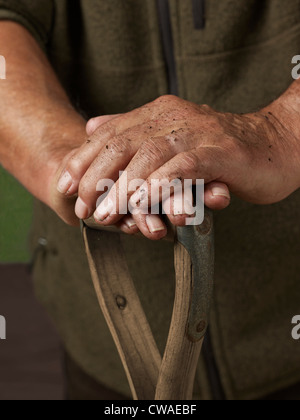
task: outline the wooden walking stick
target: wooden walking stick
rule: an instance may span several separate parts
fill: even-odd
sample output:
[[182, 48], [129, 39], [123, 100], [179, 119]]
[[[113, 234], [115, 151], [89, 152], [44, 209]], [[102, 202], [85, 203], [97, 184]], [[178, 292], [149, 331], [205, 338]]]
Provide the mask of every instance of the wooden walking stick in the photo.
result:
[[83, 233], [88, 259], [95, 288], [100, 305], [120, 355], [134, 399], [143, 400], [192, 400], [194, 383], [197, 365], [208, 323], [208, 317], [213, 285], [214, 255], [213, 215], [206, 209], [204, 223], [200, 226], [177, 228], [173, 236], [176, 279], [176, 289], [173, 313], [167, 344], [163, 358], [161, 357], [129, 272], [120, 240], [120, 233], [114, 233], [113, 229], [109, 231], [101, 230], [91, 219], [83, 224]]

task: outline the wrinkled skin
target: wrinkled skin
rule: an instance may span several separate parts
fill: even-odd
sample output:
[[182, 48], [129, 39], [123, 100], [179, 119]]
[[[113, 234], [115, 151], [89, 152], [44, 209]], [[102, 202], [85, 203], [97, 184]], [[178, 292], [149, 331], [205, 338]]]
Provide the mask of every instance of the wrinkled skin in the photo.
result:
[[[292, 132], [283, 126], [276, 114], [277, 103], [255, 114], [239, 115], [219, 113], [206, 106], [200, 106], [172, 96], [164, 96], [149, 104], [124, 115], [100, 117], [89, 121], [87, 131], [90, 136], [88, 141], [71, 155], [65, 162], [62, 177], [69, 180], [68, 186], [60, 184], [60, 191], [70, 196], [79, 193], [76, 208], [77, 217], [88, 218], [95, 212], [97, 199], [100, 193], [95, 190], [99, 180], [106, 178], [114, 180], [117, 191], [119, 183], [119, 171], [126, 170], [129, 181], [133, 179], [143, 179], [148, 181], [142, 188], [143, 192], [152, 179], [204, 179], [206, 184], [205, 201], [208, 206], [214, 209], [222, 209], [229, 205], [230, 199], [229, 190], [246, 201], [258, 204], [271, 204], [284, 199], [299, 187], [299, 176], [295, 176], [299, 163], [299, 142]], [[102, 225], [118, 224], [129, 233], [135, 233], [139, 230], [149, 239], [161, 239], [166, 233], [165, 225], [158, 216], [152, 216], [152, 223], [146, 215], [138, 214], [123, 218], [118, 214], [109, 214], [98, 209], [95, 214], [95, 219]], [[175, 215], [171, 212], [168, 217], [174, 225], [183, 225], [187, 215]], [[143, 206], [139, 189], [133, 196], [131, 191], [124, 197], [133, 204], [138, 202]], [[171, 210], [175, 198], [171, 198]], [[116, 203], [117, 209], [123, 203]], [[148, 192], [150, 201], [151, 188]], [[107, 198], [102, 205], [107, 204]], [[114, 200], [112, 193], [109, 197]]]
[[[52, 209], [65, 223], [78, 227], [79, 219], [87, 217], [95, 211], [97, 198], [96, 185], [100, 179], [111, 178], [118, 182], [119, 170], [127, 168], [129, 177], [147, 179], [156, 178], [206, 179], [205, 203], [209, 208], [222, 209], [229, 205], [230, 198], [229, 190], [248, 201], [260, 204], [267, 204], [282, 200], [300, 187], [300, 123], [300, 80], [295, 81], [273, 104], [255, 114], [237, 115], [218, 113], [208, 107], [196, 105], [171, 96], [165, 96], [145, 106], [123, 115], [98, 117], [90, 121], [87, 126], [88, 142], [86, 135], [86, 122], [72, 106], [47, 58], [34, 38], [22, 25], [4, 20], [0, 24], [0, 49], [9, 64], [9, 76], [0, 86], [0, 161], [2, 166], [24, 185], [34, 196]], [[103, 225], [114, 223], [127, 233], [136, 233], [140, 229], [149, 239], [161, 239], [166, 233], [165, 225], [157, 215], [116, 216], [105, 218], [98, 214], [98, 218]], [[178, 214], [178, 197], [171, 198], [170, 220], [177, 225], [185, 224], [186, 216]], [[125, 202], [132, 198], [125, 193]]]

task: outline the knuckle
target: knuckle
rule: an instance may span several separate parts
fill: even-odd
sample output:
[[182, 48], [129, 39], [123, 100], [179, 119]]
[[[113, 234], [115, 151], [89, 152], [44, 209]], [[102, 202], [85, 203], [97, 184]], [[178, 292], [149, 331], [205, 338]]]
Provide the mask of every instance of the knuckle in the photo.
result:
[[201, 110], [205, 112], [210, 114], [211, 113], [215, 113], [215, 110], [214, 112], [213, 108], [206, 104], [202, 104], [204, 105], [201, 105]]
[[113, 123], [113, 121], [109, 121], [104, 124], [100, 125], [94, 132], [90, 134], [90, 139], [89, 137], [88, 142], [92, 145], [96, 145], [100, 144], [107, 139], [116, 135], [116, 129]]
[[184, 134], [183, 130], [179, 129], [181, 130], [175, 131], [175, 130], [171, 132], [171, 134], [166, 136], [164, 140], [165, 140], [166, 146], [168, 149], [169, 150], [176, 152], [176, 151], [180, 150], [181, 144], [185, 142]]
[[140, 148], [139, 155], [140, 158], [148, 162], [155, 162], [162, 159], [164, 155], [163, 149], [158, 141], [154, 139], [149, 139], [142, 144]]
[[108, 151], [112, 158], [117, 157], [129, 151], [129, 146], [128, 141], [127, 141], [123, 138], [119, 137], [110, 142], [109, 143], [106, 147], [107, 151]]
[[88, 133], [93, 134], [100, 125], [100, 123], [99, 118], [91, 118], [87, 123], [86, 128]]
[[73, 156], [70, 160], [67, 168], [72, 175], [75, 176], [81, 176], [81, 174], [83, 170], [83, 163], [79, 156]]
[[231, 136], [225, 135], [220, 143], [222, 146], [222, 154], [226, 157], [234, 156], [236, 160], [237, 159], [241, 159], [244, 153], [245, 149], [243, 143], [238, 141], [237, 140], [236, 138]]
[[199, 167], [199, 162], [198, 158], [194, 152], [190, 151], [189, 152], [185, 152], [179, 155], [181, 161], [181, 165], [184, 171], [192, 173], [196, 172]]
[[214, 115], [211, 115], [206, 117], [207, 122], [208, 126], [212, 132], [218, 133], [224, 135], [225, 133], [225, 128], [221, 123], [218, 118]]
[[210, 115], [206, 112], [202, 117], [202, 126], [204, 130], [208, 133], [212, 133], [216, 136], [217, 135], [224, 135], [225, 133], [225, 129], [218, 117], [219, 116], [214, 115]]

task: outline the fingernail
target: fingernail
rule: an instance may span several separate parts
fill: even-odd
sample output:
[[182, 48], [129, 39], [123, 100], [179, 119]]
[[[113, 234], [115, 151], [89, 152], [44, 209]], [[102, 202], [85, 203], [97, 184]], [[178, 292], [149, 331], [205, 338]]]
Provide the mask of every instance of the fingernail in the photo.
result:
[[75, 212], [76, 214], [79, 219], [83, 220], [87, 218], [88, 218], [89, 214], [89, 210], [87, 205], [85, 204], [81, 198], [78, 198], [77, 203], [76, 201]]
[[73, 182], [72, 177], [68, 171], [65, 171], [58, 181], [57, 190], [62, 194], [66, 194], [71, 187]]
[[160, 232], [165, 230], [166, 228], [159, 216], [153, 215], [151, 215], [146, 217], [146, 222], [149, 230], [151, 234], [155, 233]]
[[137, 226], [136, 222], [132, 219], [127, 220], [125, 222], [126, 226], [130, 229]]
[[229, 201], [230, 199], [230, 195], [227, 190], [219, 187], [214, 187], [212, 190], [212, 195], [215, 197], [224, 197], [228, 199]]
[[94, 214], [94, 218], [99, 221], [101, 222], [108, 218], [111, 214], [114, 208], [113, 203], [111, 200], [108, 203], [105, 199], [96, 210]]

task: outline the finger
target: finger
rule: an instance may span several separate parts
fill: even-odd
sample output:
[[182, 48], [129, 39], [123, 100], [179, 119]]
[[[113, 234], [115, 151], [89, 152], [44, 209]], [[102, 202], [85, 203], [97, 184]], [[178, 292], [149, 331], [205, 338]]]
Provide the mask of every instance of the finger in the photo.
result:
[[[109, 148], [108, 144], [112, 141], [113, 138], [125, 133], [133, 127], [138, 131], [139, 135], [134, 136], [140, 141], [140, 133], [144, 132], [146, 136], [145, 127], [142, 132], [139, 125], [144, 122], [145, 114], [138, 109], [125, 114], [116, 115], [109, 117], [109, 121], [106, 121], [106, 117], [101, 117], [94, 122], [90, 123], [88, 130], [91, 131], [100, 123], [100, 127], [91, 135], [67, 164], [60, 178], [58, 188], [59, 192], [63, 194], [72, 195], [78, 191], [79, 183], [96, 157], [104, 150]], [[147, 124], [146, 126], [149, 132], [153, 127]], [[127, 138], [131, 141], [129, 137], [130, 132]]]
[[74, 209], [76, 198], [71, 198], [65, 197], [55, 191], [53, 194], [52, 198], [51, 207], [64, 222], [69, 225], [74, 227], [78, 227], [80, 222], [74, 211]]
[[127, 215], [118, 223], [116, 225], [122, 232], [130, 235], [134, 235], [140, 232], [136, 222], [135, 221], [131, 215]]
[[160, 216], [158, 215], [136, 213], [132, 216], [140, 232], [147, 238], [153, 241], [162, 240], [167, 234], [167, 227]]
[[217, 182], [213, 182], [208, 184], [205, 186], [205, 205], [209, 208], [213, 210], [222, 210], [226, 208], [230, 205], [231, 198], [229, 188], [225, 184]]
[[90, 119], [87, 124], [86, 127], [86, 132], [88, 136], [89, 137], [93, 135], [97, 129], [98, 129], [104, 124], [120, 116], [122, 114], [117, 114], [113, 115], [105, 115]]
[[[108, 186], [110, 190], [111, 188], [110, 197], [115, 196], [115, 188], [112, 188], [113, 184], [120, 177], [120, 171], [124, 170], [134, 155], [135, 151], [131, 142], [128, 138], [121, 135], [112, 139], [98, 156], [91, 164], [80, 182], [78, 193], [79, 198], [76, 204], [76, 213], [79, 218], [88, 218], [95, 212], [97, 199], [105, 192], [103, 185], [104, 179]], [[107, 223], [106, 225], [113, 225], [125, 215], [128, 213], [126, 209], [118, 219], [111, 223]], [[101, 214], [95, 214], [95, 219], [100, 221], [106, 217]], [[112, 203], [108, 200], [105, 200], [102, 207]], [[110, 207], [111, 211], [115, 212], [115, 208], [112, 204]], [[113, 199], [113, 203], [117, 200]]]
[[[146, 110], [144, 109], [136, 109], [128, 113], [101, 117], [100, 117], [88, 122], [87, 131], [92, 133], [92, 134], [72, 158], [67, 166], [61, 176], [59, 191], [63, 194], [67, 194], [72, 195], [77, 192], [79, 183], [93, 161], [99, 154], [103, 150], [108, 147], [108, 144], [113, 138], [118, 136], [134, 127], [139, 134], [137, 137], [140, 139], [140, 133], [145, 131], [139, 131], [140, 125], [144, 123]], [[148, 131], [152, 131], [152, 127], [147, 124]]]
[[93, 134], [91, 138], [87, 139], [85, 143], [73, 154], [66, 164], [58, 181], [57, 189], [61, 194], [70, 195], [77, 193], [80, 181], [95, 158], [103, 148], [108, 140], [115, 135], [115, 127], [111, 121], [102, 124], [102, 126]]
[[168, 198], [169, 190], [170, 185], [176, 185], [181, 179], [190, 180], [195, 185], [197, 180], [204, 180], [205, 184], [209, 183], [217, 179], [222, 179], [224, 168], [224, 157], [223, 152], [213, 148], [204, 147], [199, 150], [190, 151], [179, 154], [153, 173], [141, 187], [132, 196], [130, 200], [130, 207], [134, 209], [138, 206], [141, 210], [148, 207], [150, 203], [153, 206]]
[[[68, 196], [72, 196], [68, 194], [68, 193], [72, 186], [72, 181], [64, 169], [73, 156], [78, 152], [78, 149], [74, 149], [74, 150], [67, 154], [63, 160], [59, 169], [57, 173], [55, 181], [56, 189], [55, 193], [63, 194]], [[67, 191], [64, 194], [63, 191]]]
[[[174, 141], [174, 136], [164, 136], [151, 138], [144, 142], [130, 162], [123, 174], [117, 182], [115, 188], [108, 196], [106, 200], [97, 209], [95, 213], [95, 218], [102, 220], [104, 225], [114, 224], [128, 208], [128, 201], [136, 189], [135, 181], [146, 179], [152, 173], [187, 147], [186, 142], [178, 142]], [[112, 204], [110, 209], [108, 205], [109, 200]], [[108, 211], [114, 209], [114, 211]]]
[[163, 202], [163, 210], [172, 224], [176, 226], [186, 226], [188, 218], [194, 217], [195, 211], [193, 200], [193, 194], [191, 189], [188, 194], [187, 191], [183, 191], [181, 190], [168, 198]]
[[58, 174], [51, 185], [51, 207], [66, 224], [73, 226], [79, 226], [79, 221], [75, 213], [74, 208], [76, 200], [76, 197], [67, 197], [63, 195], [58, 192], [56, 186], [57, 186]]
[[[187, 219], [195, 216], [196, 210], [194, 206], [193, 194], [190, 190], [188, 194], [187, 191], [181, 191], [166, 199], [163, 203], [163, 208], [164, 212], [168, 217], [171, 223], [176, 226], [185, 226], [187, 223]], [[222, 210], [229, 206], [231, 197], [227, 185], [217, 182], [212, 182], [205, 186], [204, 199], [205, 205], [212, 210]]]

